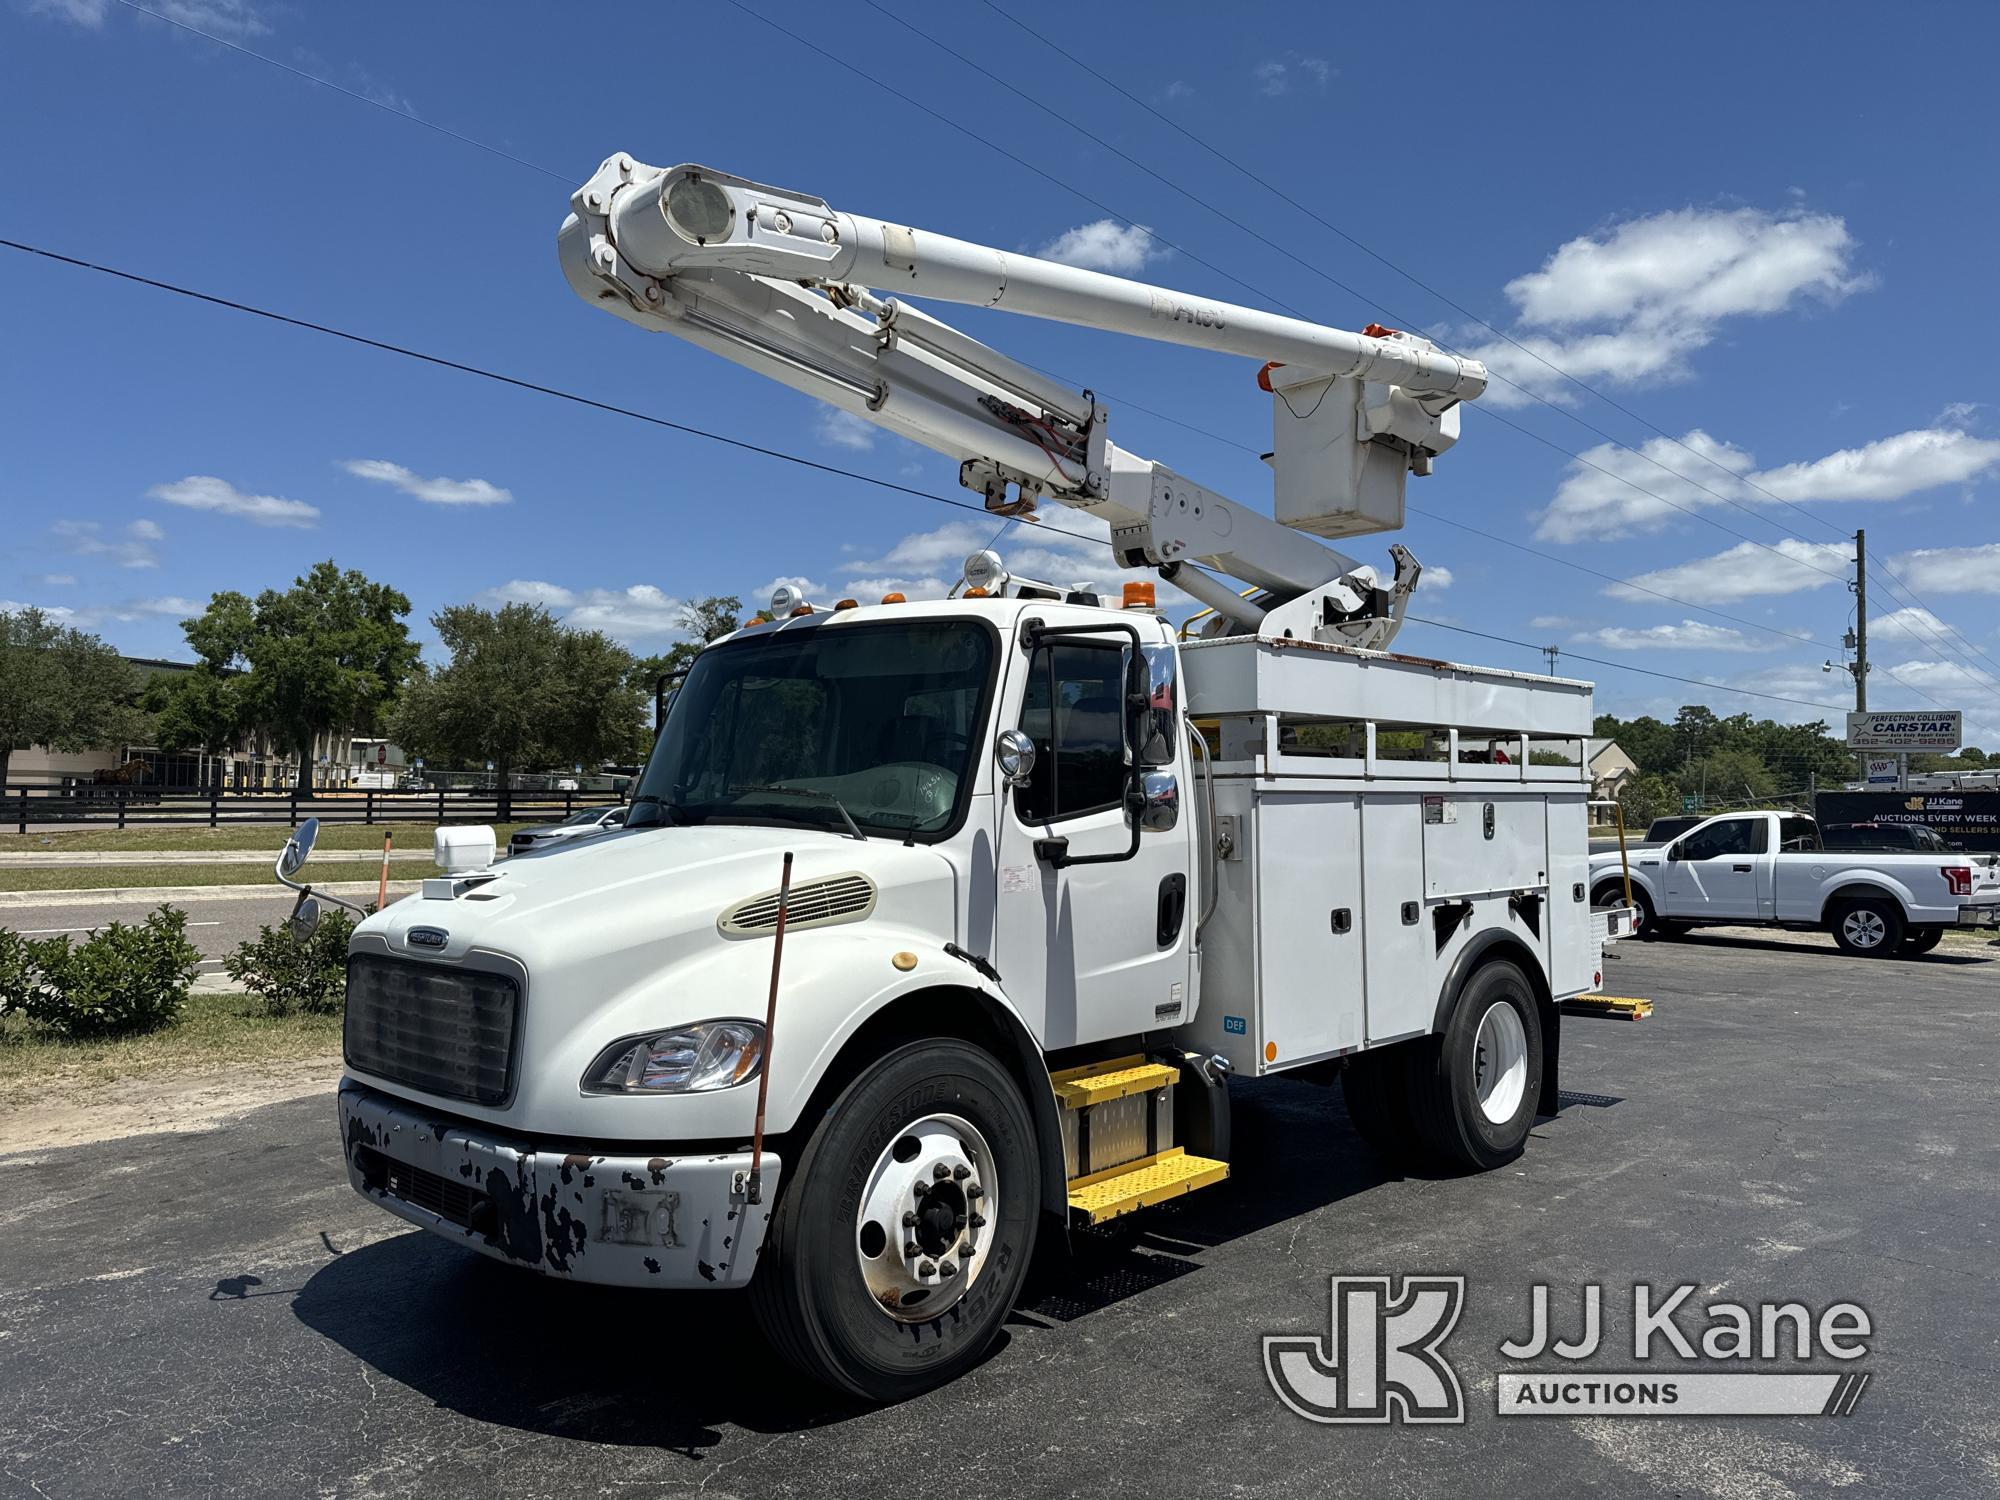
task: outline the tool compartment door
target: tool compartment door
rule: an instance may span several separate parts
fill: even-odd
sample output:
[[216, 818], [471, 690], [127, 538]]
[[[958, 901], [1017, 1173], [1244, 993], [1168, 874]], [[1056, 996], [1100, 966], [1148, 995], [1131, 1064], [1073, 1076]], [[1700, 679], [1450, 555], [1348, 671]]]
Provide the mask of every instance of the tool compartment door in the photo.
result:
[[1259, 1003], [1258, 1071], [1270, 1071], [1362, 1045], [1364, 1018], [1363, 908], [1359, 796], [1353, 793], [1259, 793], [1255, 837]]
[[1545, 893], [1548, 887], [1547, 832], [1543, 798], [1530, 796], [1498, 797], [1447, 793], [1422, 795], [1425, 897], [1433, 902], [1518, 892]]

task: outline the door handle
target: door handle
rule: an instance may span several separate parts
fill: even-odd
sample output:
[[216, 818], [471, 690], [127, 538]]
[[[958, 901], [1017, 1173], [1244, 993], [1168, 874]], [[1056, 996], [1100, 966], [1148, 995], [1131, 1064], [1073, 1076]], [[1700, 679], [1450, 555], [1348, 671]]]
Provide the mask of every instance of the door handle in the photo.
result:
[[1163, 949], [1172, 946], [1179, 937], [1186, 909], [1187, 879], [1185, 875], [1176, 873], [1163, 877], [1159, 889], [1156, 932], [1156, 946]]
[[1754, 868], [1752, 864], [1734, 864], [1732, 867], [1733, 871], [1746, 873], [1751, 872]]

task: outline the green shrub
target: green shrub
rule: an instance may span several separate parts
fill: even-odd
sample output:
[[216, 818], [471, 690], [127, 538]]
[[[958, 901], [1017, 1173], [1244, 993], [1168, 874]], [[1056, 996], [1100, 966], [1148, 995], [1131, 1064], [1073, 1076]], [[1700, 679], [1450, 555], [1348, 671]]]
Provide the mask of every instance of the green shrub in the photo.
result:
[[10, 929], [0, 927], [0, 1015], [25, 1010], [28, 996], [39, 984], [38, 972], [34, 960], [34, 951], [37, 945]]
[[164, 905], [136, 926], [112, 922], [76, 945], [66, 935], [24, 944], [25, 953], [11, 961], [6, 982], [20, 987], [14, 1002], [32, 1020], [69, 1039], [153, 1031], [175, 1023], [199, 969], [200, 953], [186, 937], [186, 912]]
[[343, 1002], [348, 940], [355, 922], [340, 912], [325, 912], [311, 936], [300, 942], [286, 926], [260, 928], [259, 936], [243, 943], [223, 961], [224, 970], [258, 1000], [265, 1014], [276, 1017], [301, 1012], [308, 1014], [335, 1014]]

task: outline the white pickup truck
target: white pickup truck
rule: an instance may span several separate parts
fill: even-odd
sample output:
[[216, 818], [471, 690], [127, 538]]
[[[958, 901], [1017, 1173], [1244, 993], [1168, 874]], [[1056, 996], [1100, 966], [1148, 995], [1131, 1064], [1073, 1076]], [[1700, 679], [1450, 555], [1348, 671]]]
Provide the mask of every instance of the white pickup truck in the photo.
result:
[[[1706, 820], [1663, 846], [1634, 851], [1629, 860], [1632, 904], [1638, 907], [1640, 935], [1671, 936], [1694, 924], [1764, 925], [1829, 931], [1843, 952], [1860, 956], [1914, 956], [1933, 949], [1948, 927], [2000, 927], [2000, 855], [1874, 851], [1832, 852], [1823, 849], [1817, 823], [1805, 815], [1764, 811], [1725, 814]], [[1592, 905], [1624, 906], [1626, 871], [1618, 852], [1604, 852], [1591, 859]]]

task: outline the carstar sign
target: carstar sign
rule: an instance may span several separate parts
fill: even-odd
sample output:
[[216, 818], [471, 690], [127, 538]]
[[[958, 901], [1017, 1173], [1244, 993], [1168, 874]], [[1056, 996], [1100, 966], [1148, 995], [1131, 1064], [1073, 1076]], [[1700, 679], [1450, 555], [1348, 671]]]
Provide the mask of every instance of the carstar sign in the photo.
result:
[[1929, 752], [1956, 752], [1962, 744], [1962, 713], [1958, 711], [1933, 710], [1922, 712], [1854, 712], [1847, 715], [1847, 743], [1850, 749], [1861, 751]]

